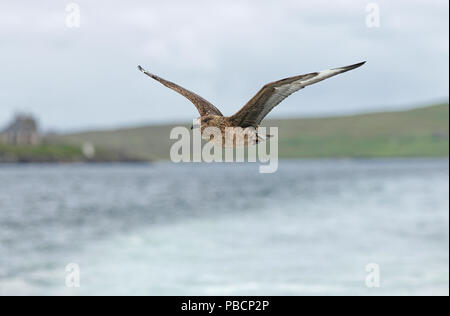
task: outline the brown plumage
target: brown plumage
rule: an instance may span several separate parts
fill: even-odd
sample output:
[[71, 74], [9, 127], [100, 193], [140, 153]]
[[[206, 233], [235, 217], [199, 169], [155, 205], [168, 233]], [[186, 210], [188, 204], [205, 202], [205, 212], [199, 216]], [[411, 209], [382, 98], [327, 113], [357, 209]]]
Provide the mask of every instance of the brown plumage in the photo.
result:
[[[293, 93], [307, 86], [331, 77], [362, 66], [366, 62], [363, 62], [353, 65], [291, 77], [266, 84], [253, 98], [236, 113], [230, 117], [223, 116], [221, 112], [212, 104], [198, 95], [172, 82], [166, 80], [148, 72], [140, 66], [137, 67], [141, 72], [158, 81], [167, 87], [179, 93], [191, 101], [196, 107], [201, 116], [197, 121], [203, 131], [208, 127], [217, 127], [222, 133], [223, 140], [222, 145], [225, 146], [225, 134], [224, 132], [226, 127], [239, 127], [243, 129], [247, 129], [248, 134], [250, 130], [255, 131], [268, 113], [276, 106]], [[254, 131], [255, 137], [246, 137], [245, 145], [259, 140], [258, 135]]]

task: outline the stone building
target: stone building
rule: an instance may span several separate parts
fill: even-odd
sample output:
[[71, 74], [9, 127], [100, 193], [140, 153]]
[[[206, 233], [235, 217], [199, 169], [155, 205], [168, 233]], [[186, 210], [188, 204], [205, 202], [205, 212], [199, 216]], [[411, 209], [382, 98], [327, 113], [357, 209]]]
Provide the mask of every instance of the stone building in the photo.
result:
[[40, 143], [40, 136], [38, 130], [38, 126], [36, 120], [32, 116], [28, 115], [21, 114], [16, 116], [12, 123], [5, 129], [0, 133], [0, 141], [7, 144], [12, 145], [36, 145]]

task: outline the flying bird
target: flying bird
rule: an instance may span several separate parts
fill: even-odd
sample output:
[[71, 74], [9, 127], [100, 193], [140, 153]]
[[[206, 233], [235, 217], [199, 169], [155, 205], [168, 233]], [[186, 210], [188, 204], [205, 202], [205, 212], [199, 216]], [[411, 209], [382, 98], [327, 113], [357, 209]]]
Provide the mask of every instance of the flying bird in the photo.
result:
[[[200, 115], [193, 126], [200, 127], [202, 132], [209, 127], [214, 127], [221, 131], [222, 137], [218, 143], [224, 147], [227, 142], [225, 130], [231, 127], [240, 128], [238, 134], [232, 136], [237, 138], [241, 137], [241, 141], [233, 139], [231, 147], [235, 147], [238, 142], [247, 145], [257, 143], [265, 138], [257, 134], [257, 129], [263, 120], [272, 109], [293, 93], [305, 87], [316, 83], [331, 77], [362, 66], [366, 62], [361, 62], [353, 65], [315, 72], [291, 77], [272, 82], [265, 85], [237, 112], [231, 116], [224, 116], [214, 105], [198, 95], [172, 82], [162, 78], [149, 72], [140, 66], [137, 68], [142, 72], [148, 76], [158, 81], [165, 86], [177, 92], [185, 97], [194, 104]], [[205, 138], [212, 141], [213, 139], [217, 142], [218, 138], [210, 135]]]

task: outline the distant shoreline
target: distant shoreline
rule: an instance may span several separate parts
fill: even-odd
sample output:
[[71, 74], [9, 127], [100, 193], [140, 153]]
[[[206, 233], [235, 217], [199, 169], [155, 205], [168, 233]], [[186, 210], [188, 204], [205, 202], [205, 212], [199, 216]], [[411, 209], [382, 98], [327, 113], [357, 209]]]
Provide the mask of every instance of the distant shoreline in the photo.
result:
[[[203, 164], [207, 165], [222, 164], [231, 164], [233, 163], [221, 162], [215, 162], [211, 163], [203, 162], [188, 162], [174, 163], [167, 159], [168, 160], [148, 161], [107, 161], [103, 162], [99, 161], [91, 162], [87, 161], [75, 162], [0, 162], [0, 167], [5, 166], [34, 166], [32, 165], [41, 166], [65, 166], [102, 165], [106, 166], [121, 165], [119, 166], [128, 165], [133, 166], [146, 165], [151, 166], [157, 164], [168, 164], [168, 163], [176, 165], [196, 165]], [[345, 157], [312, 158], [280, 158], [279, 162], [302, 162], [300, 161], [308, 162], [315, 161], [319, 162], [323, 161], [346, 162], [355, 162], [362, 161], [360, 162], [375, 161], [388, 161], [399, 162], [403, 160], [406, 161], [448, 161], [449, 156], [432, 157], [428, 157], [423, 157], [351, 157], [343, 158]], [[239, 165], [244, 164], [259, 164], [259, 162], [246, 162], [242, 163], [238, 163]]]
[[[294, 119], [273, 119], [266, 122], [265, 126], [277, 126], [279, 133], [279, 159], [328, 159], [410, 158], [449, 157], [449, 105], [446, 103], [403, 111], [386, 112], [334, 117]], [[52, 135], [44, 137], [42, 145], [33, 146], [22, 146], [0, 145], [0, 163], [110, 163], [142, 163], [168, 160], [170, 156], [170, 147], [175, 141], [169, 139], [170, 132], [175, 125], [152, 125], [127, 129], [93, 131], [68, 135]], [[89, 159], [84, 156], [82, 148], [84, 144], [91, 144], [95, 149], [95, 155]]]
[[[445, 157], [449, 155], [449, 107], [447, 103], [402, 111], [386, 112], [322, 118], [282, 119], [268, 119], [263, 126], [277, 126], [279, 131], [279, 158], [327, 158], [380, 157]], [[152, 125], [125, 129], [93, 131], [68, 135], [60, 135], [49, 138], [50, 142], [63, 142], [80, 145], [85, 141], [101, 147], [124, 151], [141, 159], [154, 161], [170, 159], [170, 146], [175, 142], [169, 139], [170, 132], [174, 126], [185, 126], [189, 128], [189, 124], [180, 124]]]

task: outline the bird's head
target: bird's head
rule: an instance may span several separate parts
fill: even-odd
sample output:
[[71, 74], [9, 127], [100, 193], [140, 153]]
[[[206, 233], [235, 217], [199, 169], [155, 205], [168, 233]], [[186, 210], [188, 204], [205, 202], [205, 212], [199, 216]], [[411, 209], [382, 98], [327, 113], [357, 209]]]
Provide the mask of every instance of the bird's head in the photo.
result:
[[202, 127], [206, 127], [210, 125], [210, 124], [214, 122], [214, 115], [207, 115], [200, 118], [201, 125]]

